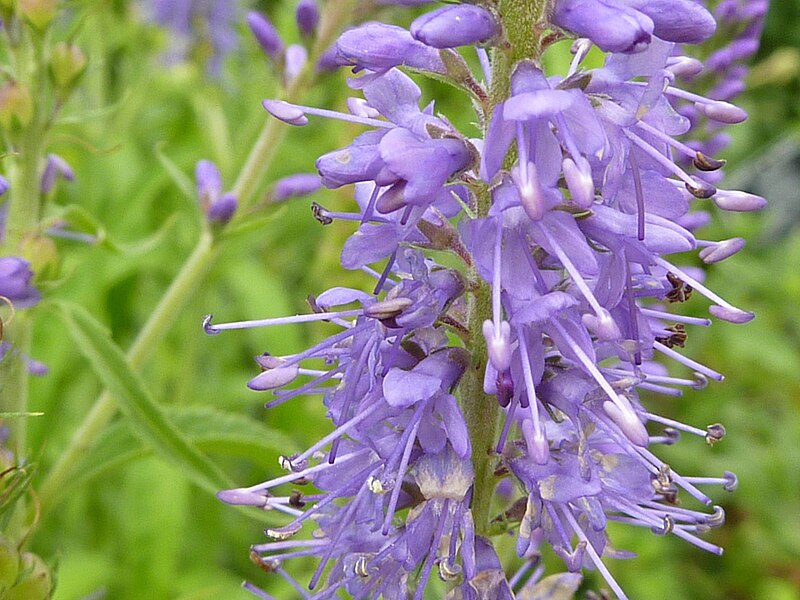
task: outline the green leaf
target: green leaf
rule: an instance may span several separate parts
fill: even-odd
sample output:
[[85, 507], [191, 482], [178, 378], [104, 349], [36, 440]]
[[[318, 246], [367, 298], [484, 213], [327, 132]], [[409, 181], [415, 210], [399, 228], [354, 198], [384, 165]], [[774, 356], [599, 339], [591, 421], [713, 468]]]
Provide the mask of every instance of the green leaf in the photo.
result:
[[163, 151], [164, 145], [164, 141], [155, 145], [155, 152], [156, 156], [170, 178], [176, 186], [195, 208], [199, 212], [199, 206], [193, 182]]
[[117, 400], [123, 412], [139, 437], [148, 443], [159, 456], [173, 462], [197, 485], [213, 494], [222, 489], [234, 486], [219, 468], [194, 446], [168, 418], [159, 405], [154, 402], [141, 379], [128, 364], [122, 351], [112, 340], [107, 330], [87, 311], [79, 305], [63, 302], [53, 304], [67, 327], [76, 347], [88, 360], [94, 372]]
[[[277, 468], [277, 462], [272, 460], [279, 455], [292, 453], [298, 443], [279, 430], [273, 430], [261, 423], [245, 415], [231, 413], [210, 407], [194, 406], [170, 408], [167, 419], [200, 450], [249, 457], [256, 461], [266, 456]], [[69, 487], [83, 487], [92, 479], [131, 461], [152, 454], [153, 448], [144, 443], [131, 431], [126, 422], [116, 422], [109, 426], [98, 439], [90, 456], [85, 456], [76, 469], [77, 474], [69, 483]]]

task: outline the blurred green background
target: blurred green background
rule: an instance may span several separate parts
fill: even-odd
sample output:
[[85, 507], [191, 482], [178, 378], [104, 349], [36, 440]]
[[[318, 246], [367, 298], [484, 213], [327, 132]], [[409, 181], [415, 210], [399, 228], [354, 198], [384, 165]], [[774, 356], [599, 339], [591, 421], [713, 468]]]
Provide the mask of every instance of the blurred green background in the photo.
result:
[[[652, 411], [700, 426], [722, 421], [729, 435], [712, 449], [692, 438], [662, 451], [665, 460], [685, 475], [721, 475], [726, 469], [736, 472], [741, 483], [735, 494], [714, 493], [727, 512], [727, 524], [707, 537], [727, 549], [720, 559], [679, 541], [620, 526], [611, 533], [616, 546], [638, 552], [640, 558], [610, 565], [623, 586], [634, 599], [800, 600], [800, 319], [800, 70], [800, 0], [773, 1], [760, 51], [748, 80], [750, 90], [738, 100], [752, 118], [731, 131], [735, 139], [727, 152], [730, 187], [740, 186], [767, 197], [771, 204], [762, 215], [718, 214], [705, 236], [714, 239], [743, 235], [750, 243], [741, 254], [709, 270], [708, 283], [730, 301], [757, 314], [756, 320], [742, 327], [719, 322], [707, 330], [690, 329], [689, 355], [726, 374], [726, 381], [678, 398], [647, 398]], [[165, 66], [159, 56], [169, 45], [169, 34], [145, 22], [139, 2], [74, 2], [82, 22], [73, 33], [90, 60], [79, 96], [66, 106], [53, 137], [52, 150], [67, 158], [77, 174], [76, 182], [59, 188], [56, 204], [81, 204], [105, 225], [110, 239], [127, 244], [164, 232], [142, 251], [123, 254], [60, 240], [61, 272], [45, 294], [78, 302], [107, 324], [117, 344], [126, 349], [179, 269], [200, 233], [197, 207], [184, 198], [158, 158], [160, 152], [191, 178], [196, 161], [206, 157], [218, 163], [229, 188], [267, 117], [259, 102], [278, 93], [279, 83], [243, 23], [238, 26], [239, 46], [227, 59], [220, 77], [210, 77], [200, 60]], [[259, 482], [278, 473], [277, 455], [298, 452], [327, 427], [319, 402], [298, 399], [268, 412], [262, 408], [267, 396], [248, 391], [244, 383], [258, 371], [252, 357], [265, 351], [280, 354], [298, 351], [325, 332], [324, 326], [269, 328], [205, 337], [199, 325], [206, 312], [226, 321], [301, 313], [307, 295], [360, 277], [338, 270], [338, 249], [349, 228], [337, 225], [324, 228], [310, 217], [310, 201], [345, 210], [350, 202], [346, 188], [287, 203], [262, 227], [227, 244], [221, 258], [159, 344], [143, 371], [148, 390], [173, 414], [183, 415], [197, 444], [243, 486]], [[223, 504], [188, 481], [175, 467], [144, 449], [121, 418], [114, 423], [39, 524], [31, 547], [57, 569], [56, 599], [174, 599], [251, 598], [238, 588], [242, 579], [255, 581], [282, 599], [295, 596], [248, 561], [248, 545], [262, 540], [264, 523]], [[45, 310], [37, 312], [33, 356], [51, 366], [49, 375], [32, 380], [31, 409], [46, 414], [29, 420], [30, 443], [40, 475], [54, 463], [101, 390], [98, 380], [74, 348], [61, 322]], [[281, 176], [312, 169], [317, 155], [350, 142], [356, 129], [316, 119], [309, 127], [291, 130], [259, 191]], [[341, 108], [346, 88], [341, 73], [322, 76], [303, 102]], [[269, 0], [257, 6], [270, 14], [288, 41], [299, 39], [293, 22], [294, 2]], [[231, 435], [212, 439], [192, 428], [192, 418], [212, 409]], [[461, 97], [438, 97], [438, 108], [458, 120]], [[687, 307], [700, 316], [707, 304], [695, 297]], [[445, 87], [435, 86], [436, 95], [450, 93]]]

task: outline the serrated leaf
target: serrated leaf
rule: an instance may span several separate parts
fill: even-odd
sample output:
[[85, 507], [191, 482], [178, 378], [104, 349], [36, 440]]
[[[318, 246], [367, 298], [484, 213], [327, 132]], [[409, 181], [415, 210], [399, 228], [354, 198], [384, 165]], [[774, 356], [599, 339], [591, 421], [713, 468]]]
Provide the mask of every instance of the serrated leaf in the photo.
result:
[[222, 489], [233, 487], [232, 483], [219, 468], [194, 446], [168, 418], [160, 406], [154, 402], [141, 379], [128, 364], [122, 351], [112, 340], [107, 330], [87, 311], [79, 305], [63, 302], [52, 304], [66, 325], [78, 351], [87, 358], [92, 369], [118, 402], [125, 416], [141, 439], [150, 445], [159, 456], [174, 463], [197, 485], [213, 494]]

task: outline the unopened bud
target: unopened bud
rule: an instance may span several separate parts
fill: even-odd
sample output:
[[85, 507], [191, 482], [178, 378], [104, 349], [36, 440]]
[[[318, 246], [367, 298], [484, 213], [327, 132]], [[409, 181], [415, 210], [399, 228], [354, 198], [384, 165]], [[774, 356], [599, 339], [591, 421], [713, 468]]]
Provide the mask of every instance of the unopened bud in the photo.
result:
[[720, 208], [727, 211], [740, 212], [748, 212], [760, 210], [766, 206], [767, 202], [764, 198], [756, 195], [740, 191], [726, 190], [719, 190], [713, 199], [714, 203]]
[[26, 86], [15, 81], [9, 81], [0, 86], [0, 125], [7, 129], [13, 126], [26, 126], [31, 120], [33, 116], [33, 100], [29, 90]]
[[56, 15], [58, 2], [57, 0], [18, 0], [18, 12], [36, 29], [40, 31], [44, 30], [52, 21]]
[[51, 54], [50, 67], [50, 73], [57, 89], [60, 90], [69, 90], [77, 81], [85, 70], [87, 62], [86, 57], [81, 48], [75, 45], [62, 42], [55, 45]]
[[50, 598], [51, 584], [51, 578], [49, 568], [39, 556], [29, 552], [21, 554], [20, 571], [16, 584], [4, 594], [3, 600], [46, 600]]
[[695, 106], [699, 112], [711, 119], [723, 123], [730, 124], [734, 124], [742, 122], [747, 119], [747, 113], [742, 109], [730, 103], [721, 101], [714, 101], [707, 103], [696, 103]]

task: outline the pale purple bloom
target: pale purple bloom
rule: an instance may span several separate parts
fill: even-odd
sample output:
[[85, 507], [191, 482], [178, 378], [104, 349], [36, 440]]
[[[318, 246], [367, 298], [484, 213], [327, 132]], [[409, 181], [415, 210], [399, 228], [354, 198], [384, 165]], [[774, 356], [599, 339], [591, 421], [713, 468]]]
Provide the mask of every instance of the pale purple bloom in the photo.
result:
[[41, 296], [38, 290], [32, 284], [33, 274], [28, 261], [16, 256], [0, 257], [0, 295], [12, 303], [15, 308], [23, 308], [32, 306], [39, 302]]

